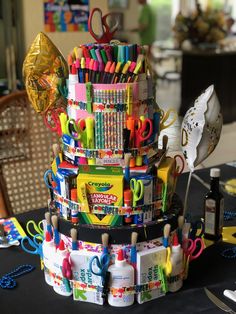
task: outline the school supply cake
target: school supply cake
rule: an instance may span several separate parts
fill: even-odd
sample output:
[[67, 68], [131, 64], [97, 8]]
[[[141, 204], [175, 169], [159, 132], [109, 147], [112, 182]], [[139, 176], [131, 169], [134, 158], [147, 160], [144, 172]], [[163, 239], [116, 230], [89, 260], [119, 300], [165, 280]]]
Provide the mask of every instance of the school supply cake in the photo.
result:
[[[101, 305], [108, 301], [111, 306], [123, 307], [133, 304], [135, 300], [141, 303], [163, 296], [168, 290], [168, 285], [184, 276], [186, 267], [189, 263], [187, 238], [182, 242], [182, 226], [178, 225], [178, 218], [181, 214], [182, 204], [175, 192], [177, 179], [183, 170], [184, 163], [181, 156], [167, 157], [168, 140], [166, 136], [161, 137], [161, 131], [174, 123], [176, 116], [171, 109], [166, 112], [160, 109], [155, 100], [151, 71], [145, 47], [117, 42], [110, 42], [111, 38], [107, 24], [105, 35], [96, 37], [92, 29], [92, 19], [95, 12], [100, 14], [103, 24], [107, 16], [103, 17], [100, 9], [94, 9], [90, 16], [89, 27], [98, 42], [75, 47], [68, 57], [68, 65], [61, 54], [45, 34], [40, 33], [33, 43], [24, 62], [23, 70], [27, 92], [36, 111], [42, 113], [45, 125], [59, 135], [59, 142], [53, 145], [54, 157], [50, 168], [45, 172], [44, 179], [50, 193], [49, 209], [45, 217], [43, 243], [38, 236], [37, 245], [41, 245], [46, 284], [51, 285], [56, 293], [66, 296], [73, 296], [74, 301], [89, 302]], [[172, 255], [172, 234], [178, 228], [179, 234], [178, 245], [185, 243], [185, 249], [178, 250], [178, 273], [173, 273], [171, 261]], [[169, 226], [168, 232], [163, 236], [163, 229], [165, 225]], [[67, 100], [64, 106], [59, 100], [63, 97]]]

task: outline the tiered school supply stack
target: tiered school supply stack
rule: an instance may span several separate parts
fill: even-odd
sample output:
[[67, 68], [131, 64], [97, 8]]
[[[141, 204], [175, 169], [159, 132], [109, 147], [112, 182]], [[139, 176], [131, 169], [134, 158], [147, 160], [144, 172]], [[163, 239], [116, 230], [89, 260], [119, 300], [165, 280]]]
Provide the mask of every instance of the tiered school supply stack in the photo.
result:
[[[171, 273], [169, 232], [177, 228], [177, 221], [182, 209], [181, 202], [174, 193], [177, 178], [182, 170], [177, 164], [178, 156], [174, 158], [167, 157], [167, 137], [163, 137], [159, 146], [161, 130], [174, 122], [169, 119], [170, 111], [164, 114], [155, 101], [150, 70], [144, 46], [117, 43], [91, 44], [75, 47], [68, 58], [69, 76], [67, 83], [68, 92], [66, 111], [62, 108], [48, 108], [45, 121], [48, 126], [52, 120], [55, 124], [54, 128], [60, 136], [60, 144], [53, 145], [54, 159], [50, 169], [46, 171], [44, 178], [50, 192], [49, 211], [52, 216], [50, 221], [47, 214], [47, 226], [46, 237], [43, 243], [46, 282], [52, 286], [56, 292], [82, 302], [90, 302], [103, 305], [106, 299], [111, 306], [129, 306], [136, 300], [141, 303], [160, 297], [168, 291], [168, 277]], [[170, 226], [167, 233], [163, 239], [163, 229], [165, 225]], [[182, 279], [183, 267], [179, 267], [178, 280]], [[53, 234], [50, 227], [51, 222], [53, 226]]]

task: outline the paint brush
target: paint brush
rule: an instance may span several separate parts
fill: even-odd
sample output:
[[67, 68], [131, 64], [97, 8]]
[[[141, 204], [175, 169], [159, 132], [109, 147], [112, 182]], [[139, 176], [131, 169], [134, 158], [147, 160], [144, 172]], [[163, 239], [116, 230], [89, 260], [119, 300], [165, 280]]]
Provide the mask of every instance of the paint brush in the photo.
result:
[[77, 234], [77, 229], [73, 228], [70, 230], [70, 232], [72, 240], [72, 250], [78, 250]]
[[178, 236], [178, 240], [181, 245], [182, 243], [182, 230], [184, 223], [184, 216], [179, 216], [178, 219], [178, 230], [177, 232]]
[[51, 216], [50, 212], [45, 212], [46, 227], [48, 232], [49, 232], [51, 237], [53, 236], [52, 228], [51, 223]]
[[132, 266], [133, 266], [135, 270], [136, 269], [137, 257], [137, 253], [136, 246], [138, 237], [138, 233], [136, 232], [132, 232], [131, 237], [131, 245], [130, 258], [130, 262]]
[[163, 234], [163, 246], [167, 248], [169, 245], [169, 241], [168, 241], [171, 228], [171, 225], [170, 224], [166, 224], [164, 225]]
[[51, 219], [53, 227], [54, 233], [54, 242], [57, 248], [59, 245], [60, 241], [60, 237], [58, 229], [58, 219], [57, 215], [52, 215]]
[[131, 153], [125, 153], [124, 156], [125, 169], [125, 173], [124, 178], [125, 176], [125, 182], [128, 187], [129, 187], [130, 179], [130, 165]]
[[109, 238], [109, 234], [107, 233], [103, 233], [101, 237], [103, 249], [103, 254], [109, 254], [108, 248]]

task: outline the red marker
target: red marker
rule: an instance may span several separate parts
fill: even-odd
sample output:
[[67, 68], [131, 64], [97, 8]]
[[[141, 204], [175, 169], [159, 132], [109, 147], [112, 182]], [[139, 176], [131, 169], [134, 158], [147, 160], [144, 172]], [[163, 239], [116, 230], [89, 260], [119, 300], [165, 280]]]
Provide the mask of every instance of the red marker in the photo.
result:
[[109, 60], [106, 64], [102, 80], [103, 85], [105, 83], [106, 85], [107, 81], [109, 75], [109, 71], [112, 64], [111, 60], [110, 62]]

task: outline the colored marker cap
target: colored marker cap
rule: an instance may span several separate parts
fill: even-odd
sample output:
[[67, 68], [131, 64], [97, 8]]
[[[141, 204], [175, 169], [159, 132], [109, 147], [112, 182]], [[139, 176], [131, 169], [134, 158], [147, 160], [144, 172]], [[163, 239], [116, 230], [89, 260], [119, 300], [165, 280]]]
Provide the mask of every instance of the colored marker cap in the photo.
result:
[[94, 60], [93, 67], [93, 71], [98, 71], [99, 67], [99, 62], [96, 60]]
[[85, 63], [86, 65], [85, 60], [85, 59], [83, 56], [81, 59], [81, 69], [84, 69], [85, 67]]
[[77, 189], [75, 188], [73, 189], [71, 189], [71, 200], [77, 202], [78, 198], [77, 197]]
[[109, 60], [106, 64], [105, 68], [105, 72], [109, 72], [110, 68], [112, 64], [111, 60], [110, 62]]
[[124, 66], [123, 71], [122, 69], [122, 74], [126, 74], [131, 63], [131, 61], [127, 61], [125, 65]]
[[109, 73], [113, 74], [115, 71], [116, 64], [117, 63], [113, 62], [109, 70]]

